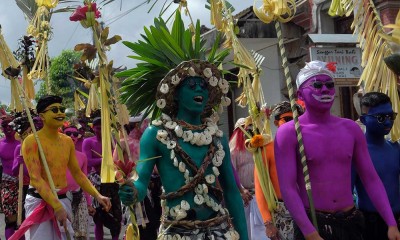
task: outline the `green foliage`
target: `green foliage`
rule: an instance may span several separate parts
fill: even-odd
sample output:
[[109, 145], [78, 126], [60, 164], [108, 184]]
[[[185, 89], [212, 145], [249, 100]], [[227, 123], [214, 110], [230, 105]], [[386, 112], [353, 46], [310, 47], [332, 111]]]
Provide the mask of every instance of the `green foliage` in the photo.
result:
[[51, 94], [55, 95], [60, 96], [64, 99], [63, 102], [65, 106], [73, 108], [74, 100], [74, 93], [77, 88], [79, 88], [79, 84], [73, 79], [74, 73], [74, 64], [76, 64], [80, 61], [81, 53], [70, 50], [64, 50], [60, 55], [56, 57], [51, 60], [51, 65], [49, 71], [49, 85], [51, 86], [46, 86], [46, 82], [42, 82], [39, 90], [36, 95], [36, 100], [43, 96], [47, 94], [47, 88], [49, 87]]
[[217, 53], [220, 37], [218, 37], [210, 49], [205, 49], [205, 40], [200, 37], [200, 23], [198, 20], [193, 33], [190, 29], [186, 30], [179, 11], [176, 11], [174, 23], [170, 31], [162, 18], [154, 18], [154, 25], [144, 29], [145, 33], [141, 35], [143, 39], [133, 43], [126, 41], [122, 42], [137, 55], [128, 57], [135, 59], [140, 60], [136, 67], [116, 74], [117, 77], [126, 78], [122, 83], [121, 91], [121, 101], [125, 104], [132, 115], [137, 115], [143, 111], [146, 116], [153, 112], [152, 117], [153, 119], [161, 113], [155, 103], [155, 98], [158, 84], [168, 72], [182, 62], [194, 59], [205, 60], [218, 66], [229, 53], [231, 49], [226, 49]]

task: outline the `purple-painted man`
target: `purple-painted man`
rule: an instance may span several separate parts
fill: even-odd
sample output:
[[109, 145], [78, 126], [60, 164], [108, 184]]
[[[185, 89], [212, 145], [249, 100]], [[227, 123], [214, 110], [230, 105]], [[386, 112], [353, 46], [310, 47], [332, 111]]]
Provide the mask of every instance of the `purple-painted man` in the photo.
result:
[[5, 216], [5, 236], [7, 240], [14, 232], [16, 228], [18, 201], [18, 179], [12, 175], [12, 168], [14, 157], [14, 151], [19, 143], [19, 141], [15, 139], [15, 132], [9, 124], [13, 120], [11, 116], [5, 116], [1, 121], [1, 128], [5, 136], [4, 138], [0, 140], [0, 157], [3, 168], [1, 187], [0, 186], [1, 194], [2, 210]]
[[102, 210], [102, 209], [94, 199], [93, 201], [93, 205], [96, 209], [93, 218], [95, 225], [95, 236], [96, 240], [102, 240], [104, 235], [103, 226], [109, 228], [112, 236], [112, 240], [118, 240], [121, 229], [122, 212], [120, 198], [119, 200], [118, 191], [119, 187], [117, 183], [101, 183], [100, 175], [102, 156], [101, 158], [102, 151], [101, 118], [98, 117], [93, 119], [93, 129], [95, 136], [84, 139], [82, 146], [83, 153], [86, 154], [88, 161], [88, 170], [89, 174], [88, 177], [96, 188], [104, 195], [111, 199], [112, 206], [109, 213]]
[[306, 103], [306, 111], [299, 119], [302, 133], [313, 197], [319, 228], [319, 233], [309, 219], [309, 205], [303, 173], [303, 168], [300, 162], [299, 147], [293, 121], [283, 125], [277, 131], [275, 142], [275, 154], [280, 185], [283, 198], [286, 205], [297, 225], [295, 232], [295, 239], [319, 240], [323, 239], [328, 240], [355, 240], [362, 239], [363, 216], [361, 212], [355, 209], [351, 189], [351, 168], [353, 164], [367, 192], [376, 208], [389, 227], [388, 232], [388, 238], [400, 240], [400, 235], [384, 187], [375, 170], [369, 155], [365, 138], [359, 126], [353, 120], [341, 118], [331, 115], [330, 110], [333, 104], [335, 93], [333, 72], [330, 64], [318, 61], [311, 61], [301, 70], [296, 79], [298, 90], [298, 98]]

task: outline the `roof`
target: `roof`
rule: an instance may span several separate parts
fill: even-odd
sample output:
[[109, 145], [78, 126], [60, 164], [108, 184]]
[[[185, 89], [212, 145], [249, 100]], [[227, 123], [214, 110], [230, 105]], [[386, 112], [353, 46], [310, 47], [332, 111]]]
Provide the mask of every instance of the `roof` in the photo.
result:
[[313, 43], [341, 43], [356, 44], [358, 43], [357, 38], [355, 35], [351, 34], [308, 34], [309, 38], [311, 39]]

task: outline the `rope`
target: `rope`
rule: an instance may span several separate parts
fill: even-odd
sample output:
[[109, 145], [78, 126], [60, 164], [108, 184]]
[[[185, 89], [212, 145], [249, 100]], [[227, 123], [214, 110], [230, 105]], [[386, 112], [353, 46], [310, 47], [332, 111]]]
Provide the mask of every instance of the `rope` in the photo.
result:
[[314, 226], [318, 232], [318, 227], [316, 217], [314, 203], [313, 204], [311, 185], [307, 163], [300, 125], [298, 118], [299, 115], [295, 103], [294, 88], [289, 69], [288, 64], [287, 56], [283, 41], [282, 31], [281, 29], [280, 22], [276, 21], [275, 26], [277, 34], [279, 47], [282, 60], [282, 65], [284, 69], [284, 73], [286, 80], [287, 87], [289, 92], [289, 97], [294, 120], [297, 139], [299, 146], [299, 150], [305, 183], [309, 202], [312, 221]]

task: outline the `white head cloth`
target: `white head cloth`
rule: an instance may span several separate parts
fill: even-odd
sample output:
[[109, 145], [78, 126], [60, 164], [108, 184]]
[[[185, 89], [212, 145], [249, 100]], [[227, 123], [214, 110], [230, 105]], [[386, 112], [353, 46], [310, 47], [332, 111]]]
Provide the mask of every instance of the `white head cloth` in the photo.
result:
[[130, 117], [129, 120], [130, 123], [134, 123], [139, 122], [141, 121], [143, 117], [143, 113], [138, 114], [140, 115], [132, 116]]
[[327, 75], [334, 79], [334, 69], [333, 71], [327, 68], [328, 63], [316, 60], [308, 63], [307, 62], [305, 67], [301, 69], [296, 78], [296, 84], [298, 89], [305, 81], [306, 81], [312, 77], [318, 75]]

